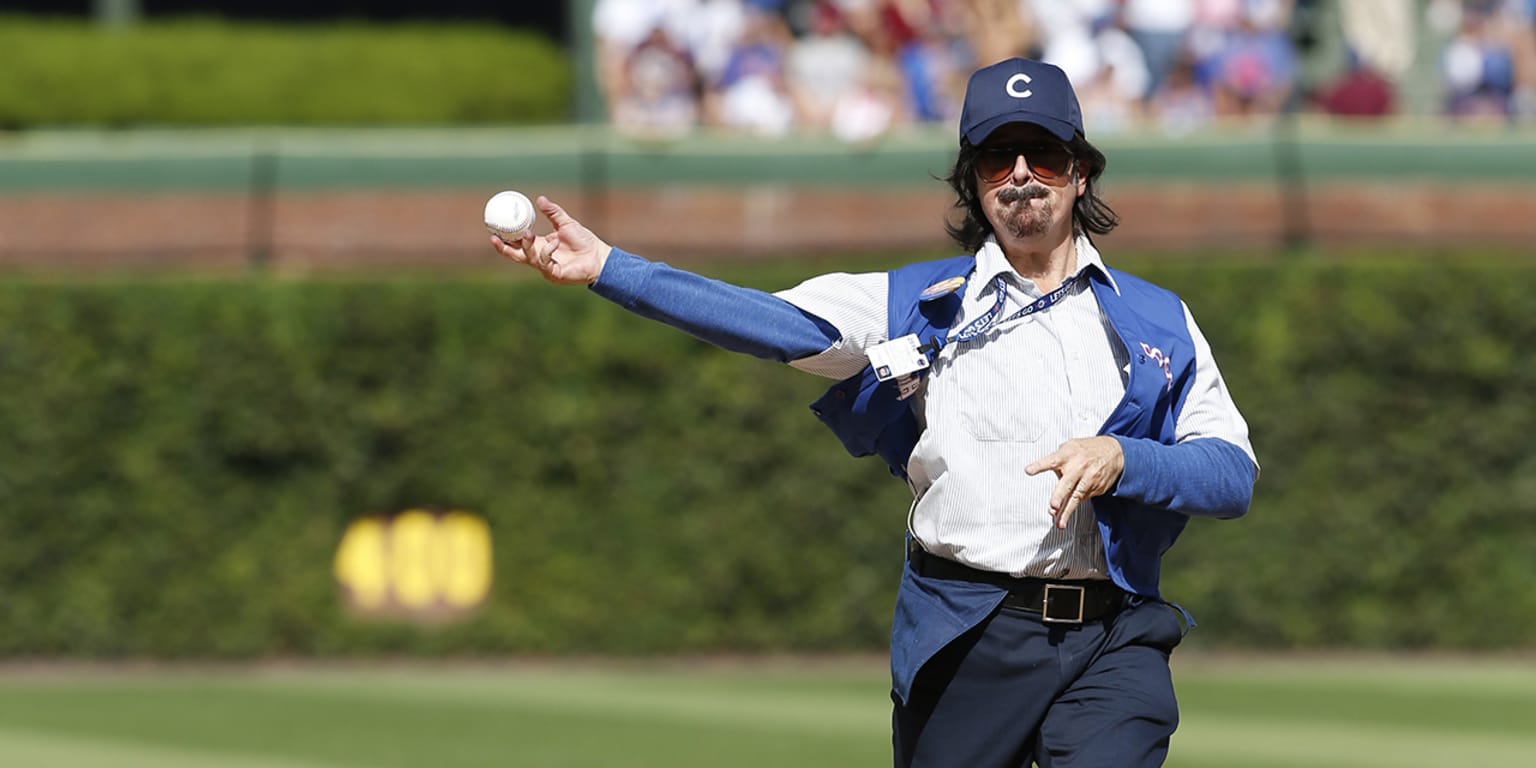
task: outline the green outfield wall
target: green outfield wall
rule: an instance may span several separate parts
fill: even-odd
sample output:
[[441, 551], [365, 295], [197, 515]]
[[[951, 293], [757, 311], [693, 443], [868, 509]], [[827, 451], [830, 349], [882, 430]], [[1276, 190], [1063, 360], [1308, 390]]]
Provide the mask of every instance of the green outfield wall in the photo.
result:
[[[898, 134], [871, 146], [852, 146], [827, 138], [768, 139], [705, 134], [668, 141], [645, 141], [593, 126], [530, 128], [325, 130], [235, 129], [222, 131], [32, 132], [0, 136], [0, 194], [92, 190], [239, 190], [250, 186], [256, 163], [275, 162], [274, 184], [284, 189], [498, 185], [515, 181], [524, 185], [799, 184], [854, 186], [924, 185], [953, 162], [954, 139], [946, 129]], [[1308, 122], [1291, 128], [1252, 126], [1186, 136], [1128, 135], [1095, 138], [1110, 159], [1110, 178], [1121, 181], [1274, 182], [1294, 178], [1313, 181], [1426, 180], [1445, 183], [1491, 180], [1536, 184], [1536, 133], [1486, 125], [1467, 127], [1422, 123], [1354, 127]]]

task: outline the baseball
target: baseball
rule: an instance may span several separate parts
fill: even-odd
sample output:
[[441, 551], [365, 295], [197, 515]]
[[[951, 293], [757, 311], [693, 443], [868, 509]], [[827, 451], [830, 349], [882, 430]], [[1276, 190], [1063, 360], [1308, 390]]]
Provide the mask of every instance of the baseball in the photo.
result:
[[512, 242], [521, 238], [522, 233], [533, 226], [535, 214], [534, 208], [528, 197], [519, 192], [510, 190], [497, 193], [487, 202], [484, 212], [484, 222], [487, 230], [507, 242]]

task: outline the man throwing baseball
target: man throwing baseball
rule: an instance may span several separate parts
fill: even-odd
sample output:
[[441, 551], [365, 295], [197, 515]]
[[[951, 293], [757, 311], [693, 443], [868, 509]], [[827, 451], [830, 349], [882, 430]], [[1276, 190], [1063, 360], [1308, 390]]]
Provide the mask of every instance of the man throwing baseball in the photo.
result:
[[1106, 265], [1091, 237], [1111, 232], [1119, 220], [1095, 191], [1106, 159], [1085, 137], [1077, 99], [1063, 71], [1046, 63], [1013, 58], [978, 70], [969, 80], [961, 118], [958, 156], [949, 179], [964, 219], [948, 228], [966, 255], [870, 274], [829, 274], [773, 295], [714, 281], [611, 247], [545, 197], [536, 202], [556, 231], [493, 244], [505, 257], [537, 269], [552, 282], [588, 286], [600, 296], [725, 348], [783, 362], [838, 381], [812, 408], [854, 455], [879, 455], [914, 493], [891, 643], [894, 754], [896, 766], [991, 768], [1161, 765], [1179, 718], [1168, 662], [1189, 618], [1159, 592], [1160, 559], [1192, 517], [1233, 518], [1246, 513], [1258, 470], [1244, 420], [1231, 400], [1204, 336], [1178, 295]]

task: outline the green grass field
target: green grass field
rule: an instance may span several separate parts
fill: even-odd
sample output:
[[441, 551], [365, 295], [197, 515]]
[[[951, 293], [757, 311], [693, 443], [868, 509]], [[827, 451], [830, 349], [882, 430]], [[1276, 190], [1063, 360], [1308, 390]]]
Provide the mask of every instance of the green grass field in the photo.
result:
[[[289, 768], [336, 766], [526, 766], [532, 768], [831, 766], [888, 766], [888, 703], [881, 661], [540, 664], [213, 667], [0, 666], [0, 766], [55, 768], [63, 766]], [[1169, 766], [1234, 768], [1536, 766], [1536, 664], [1520, 660], [1211, 658], [1194, 655], [1174, 663], [1184, 718]]]

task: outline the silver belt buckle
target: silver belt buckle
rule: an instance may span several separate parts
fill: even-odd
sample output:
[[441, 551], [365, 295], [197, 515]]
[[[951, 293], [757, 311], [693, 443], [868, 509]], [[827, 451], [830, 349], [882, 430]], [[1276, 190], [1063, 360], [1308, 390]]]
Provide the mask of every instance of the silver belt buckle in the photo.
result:
[[[1041, 623], [1058, 624], [1083, 624], [1084, 608], [1086, 591], [1084, 586], [1078, 585], [1052, 584], [1047, 583], [1044, 587], [1041, 609]], [[1052, 615], [1052, 606], [1056, 599], [1067, 601], [1070, 609], [1070, 601], [1075, 600], [1076, 604], [1075, 617], [1061, 617]], [[1057, 597], [1053, 597], [1053, 592], [1064, 593]], [[1075, 592], [1075, 597], [1070, 594]]]

